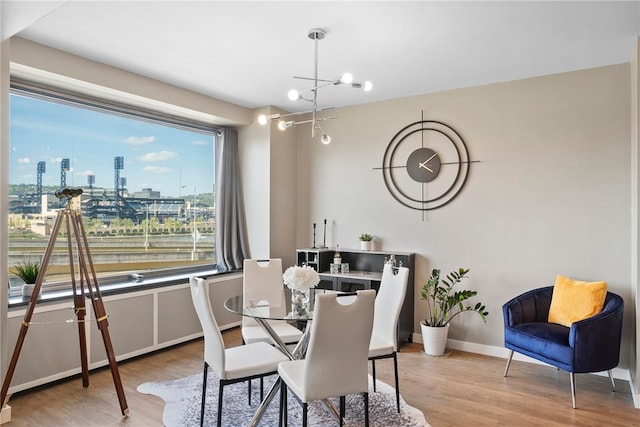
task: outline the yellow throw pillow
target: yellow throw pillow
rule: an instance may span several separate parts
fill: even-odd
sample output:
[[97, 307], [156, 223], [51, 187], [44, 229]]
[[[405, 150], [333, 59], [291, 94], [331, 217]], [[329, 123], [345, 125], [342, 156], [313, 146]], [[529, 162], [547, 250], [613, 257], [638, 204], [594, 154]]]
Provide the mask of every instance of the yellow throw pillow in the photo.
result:
[[560, 275], [557, 275], [552, 297], [548, 320], [551, 323], [555, 323], [570, 327], [572, 323], [588, 318], [602, 311], [607, 292], [607, 285], [605, 281], [593, 282], [587, 282], [574, 280]]

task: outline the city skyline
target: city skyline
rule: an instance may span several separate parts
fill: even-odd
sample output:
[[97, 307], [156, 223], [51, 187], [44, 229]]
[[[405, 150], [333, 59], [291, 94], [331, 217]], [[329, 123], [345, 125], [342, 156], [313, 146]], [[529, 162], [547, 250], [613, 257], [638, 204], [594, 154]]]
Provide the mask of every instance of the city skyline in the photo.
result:
[[37, 185], [37, 164], [43, 160], [46, 164], [46, 170], [42, 177], [42, 186], [59, 186], [61, 179], [61, 161], [69, 158], [70, 170], [66, 174], [66, 185], [70, 187], [88, 187], [88, 175], [95, 175], [94, 187], [114, 188], [114, 157], [124, 157], [124, 166], [119, 175], [128, 182], [125, 187], [130, 194], [150, 188], [165, 197], [180, 197], [202, 193], [212, 193], [214, 185], [214, 137], [205, 133], [185, 130], [144, 121], [14, 94], [10, 98], [11, 127], [10, 132], [10, 155], [9, 184]]

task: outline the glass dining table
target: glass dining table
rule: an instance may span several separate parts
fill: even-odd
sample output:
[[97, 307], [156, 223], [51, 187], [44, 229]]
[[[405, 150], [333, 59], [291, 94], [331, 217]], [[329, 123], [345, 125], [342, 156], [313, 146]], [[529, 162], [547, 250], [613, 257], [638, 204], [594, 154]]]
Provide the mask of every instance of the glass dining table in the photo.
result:
[[[299, 311], [294, 314], [290, 309], [290, 290], [284, 289], [280, 292], [258, 292], [247, 295], [243, 294], [234, 296], [226, 300], [224, 304], [226, 309], [241, 316], [253, 318], [256, 322], [276, 344], [280, 350], [288, 356], [291, 360], [295, 360], [304, 358], [308, 342], [310, 321], [313, 317], [313, 303], [315, 294], [325, 290], [313, 290], [310, 294], [308, 309], [301, 313]], [[284, 343], [270, 325], [269, 320], [294, 322], [304, 326], [303, 337], [292, 350]]]
[[[322, 289], [312, 289], [309, 298], [309, 307], [303, 312], [296, 311], [295, 315], [291, 310], [291, 291], [285, 288], [281, 291], [271, 291], [253, 292], [247, 296], [243, 294], [234, 296], [226, 300], [224, 304], [226, 309], [241, 316], [253, 318], [284, 354], [292, 360], [304, 359], [309, 340], [311, 320], [313, 319], [313, 311], [315, 295], [319, 293], [334, 292]], [[303, 336], [291, 350], [280, 338], [269, 323], [269, 321], [281, 321], [296, 322], [299, 326], [304, 324]], [[266, 409], [278, 393], [281, 385], [281, 379], [278, 377], [261, 403], [249, 424], [251, 427], [256, 426], [262, 417]], [[323, 403], [338, 420], [340, 412], [327, 400]], [[355, 295], [353, 294], [340, 293], [340, 295]]]

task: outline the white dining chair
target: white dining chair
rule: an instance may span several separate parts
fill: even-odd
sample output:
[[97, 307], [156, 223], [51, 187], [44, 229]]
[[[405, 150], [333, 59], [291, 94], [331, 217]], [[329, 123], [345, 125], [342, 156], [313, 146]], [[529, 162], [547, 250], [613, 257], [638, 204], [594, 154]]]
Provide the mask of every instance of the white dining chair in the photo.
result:
[[[277, 258], [267, 260], [245, 259], [243, 263], [243, 293], [246, 303], [248, 298], [257, 301], [268, 301], [272, 308], [276, 305], [280, 304], [284, 313], [288, 311], [285, 306], [282, 260]], [[244, 343], [267, 342], [273, 344], [273, 340], [255, 320], [245, 315], [242, 319], [242, 338]], [[296, 344], [304, 334], [299, 329], [283, 320], [269, 320], [268, 323], [285, 344]]]
[[308, 402], [336, 397], [340, 397], [340, 425], [343, 425], [345, 409], [345, 395], [362, 393], [364, 399], [365, 415], [365, 425], [369, 426], [368, 378], [367, 359], [373, 321], [375, 290], [361, 290], [350, 304], [342, 304], [338, 302], [336, 293], [317, 294], [316, 297], [308, 347], [305, 359], [282, 362], [277, 369], [282, 381], [281, 390], [280, 423], [287, 424], [287, 393], [290, 389], [302, 403], [303, 411], [303, 426], [307, 426]]
[[397, 352], [398, 320], [405, 297], [408, 283], [409, 269], [405, 267], [395, 268], [385, 263], [380, 285], [375, 302], [373, 330], [369, 347], [369, 360], [371, 360], [374, 391], [376, 391], [376, 360], [387, 358], [393, 358], [394, 366], [397, 411], [400, 412], [400, 400]]
[[200, 426], [204, 424], [204, 415], [208, 369], [210, 366], [219, 378], [219, 387], [217, 421], [217, 426], [221, 426], [222, 417], [223, 391], [225, 385], [259, 378], [276, 373], [278, 364], [289, 359], [282, 352], [265, 342], [259, 342], [225, 349], [223, 339], [211, 307], [209, 295], [209, 288], [203, 279], [193, 276], [190, 280], [190, 287], [193, 304], [204, 333], [204, 365], [200, 421]]

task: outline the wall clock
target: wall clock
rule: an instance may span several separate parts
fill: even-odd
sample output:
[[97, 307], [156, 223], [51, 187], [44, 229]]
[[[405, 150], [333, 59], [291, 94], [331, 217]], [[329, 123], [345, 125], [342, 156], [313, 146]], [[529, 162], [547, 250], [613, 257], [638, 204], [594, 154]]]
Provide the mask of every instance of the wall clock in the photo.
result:
[[397, 132], [390, 141], [384, 153], [382, 168], [384, 183], [390, 194], [401, 204], [411, 209], [422, 211], [433, 210], [447, 205], [460, 193], [468, 178], [471, 162], [467, 146], [459, 133], [450, 126], [442, 122], [422, 119], [406, 126]]

